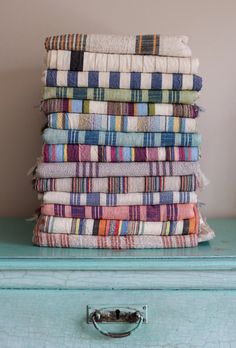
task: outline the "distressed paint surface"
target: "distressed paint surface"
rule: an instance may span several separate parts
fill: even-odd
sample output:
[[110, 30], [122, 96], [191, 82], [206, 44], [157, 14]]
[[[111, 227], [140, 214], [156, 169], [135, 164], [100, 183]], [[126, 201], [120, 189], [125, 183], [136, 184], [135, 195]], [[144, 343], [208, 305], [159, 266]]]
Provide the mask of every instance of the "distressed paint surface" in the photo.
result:
[[[61, 348], [109, 348], [113, 347], [126, 348], [127, 346], [139, 348], [143, 347], [154, 348], [174, 347], [183, 348], [199, 347], [208, 348], [236, 347], [235, 317], [236, 309], [236, 292], [230, 291], [226, 292], [196, 291], [147, 291], [63, 291], [13, 290], [9, 291], [0, 290], [0, 304], [1, 308], [0, 325], [1, 348], [36, 348], [40, 347]], [[144, 303], [148, 305], [149, 323], [143, 326], [130, 337], [122, 339], [115, 339], [107, 338], [98, 333], [92, 325], [86, 323], [86, 304], [108, 304], [115, 305], [132, 303]], [[121, 330], [119, 324], [114, 324], [108, 327], [115, 331]]]

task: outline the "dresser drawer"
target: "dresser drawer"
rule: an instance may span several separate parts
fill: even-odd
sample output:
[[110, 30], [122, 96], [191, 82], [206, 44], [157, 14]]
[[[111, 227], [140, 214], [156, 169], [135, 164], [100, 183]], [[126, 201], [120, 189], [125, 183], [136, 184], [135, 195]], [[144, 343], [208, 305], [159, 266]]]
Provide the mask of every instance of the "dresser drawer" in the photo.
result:
[[[236, 332], [235, 328], [236, 314], [236, 291], [202, 291], [148, 290], [144, 291], [120, 290], [87, 291], [74, 290], [0, 290], [0, 328], [1, 348], [47, 348], [95, 348], [128, 347], [167, 347], [204, 347], [208, 348], [227, 347], [236, 347]], [[97, 331], [92, 324], [87, 324], [87, 305], [94, 305], [99, 308], [103, 305], [117, 306], [122, 305], [148, 305], [148, 323], [144, 324], [129, 337], [117, 339], [104, 336]], [[129, 328], [131, 324], [109, 323], [109, 330], [116, 332]], [[99, 324], [103, 328], [108, 325]]]

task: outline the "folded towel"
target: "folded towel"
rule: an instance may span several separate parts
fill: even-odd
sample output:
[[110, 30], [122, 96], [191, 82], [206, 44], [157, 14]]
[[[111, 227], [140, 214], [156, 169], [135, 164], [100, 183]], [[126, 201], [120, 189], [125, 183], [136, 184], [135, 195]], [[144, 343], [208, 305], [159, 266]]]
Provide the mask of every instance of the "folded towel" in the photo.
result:
[[69, 50], [95, 52], [110, 53], [135, 54], [152, 55], [175, 56], [187, 57], [191, 56], [191, 50], [188, 45], [188, 37], [183, 35], [179, 36], [167, 36], [156, 34], [142, 35], [144, 34], [134, 35], [118, 35], [96, 34], [64, 34], [62, 35], [53, 36], [45, 38], [45, 46], [46, 50]]
[[178, 117], [158, 116], [135, 117], [129, 116], [117, 116], [97, 114], [61, 113], [53, 113], [48, 115], [48, 127], [58, 129], [67, 129], [90, 130], [115, 131], [118, 132], [179, 132], [181, 133], [196, 132], [196, 120], [194, 119]]
[[33, 183], [34, 189], [39, 192], [56, 191], [66, 192], [89, 193], [95, 192], [110, 193], [121, 193], [144, 192], [180, 191], [184, 191], [191, 192], [201, 188], [200, 183], [195, 175], [187, 175], [185, 176], [156, 176], [134, 177], [118, 177], [96, 178], [85, 177], [77, 178], [48, 178], [44, 179], [40, 178], [34, 178]]
[[196, 75], [175, 73], [171, 74], [159, 73], [147, 73], [133, 72], [129, 73], [115, 72], [104, 72], [96, 71], [82, 72], [72, 71], [52, 70], [50, 69], [43, 72], [42, 81], [45, 86], [54, 87], [82, 87], [97, 88], [101, 87], [106, 88], [140, 89], [155, 89], [159, 90], [163, 89], [178, 90], [194, 90], [199, 91], [202, 87], [202, 78]]
[[70, 218], [91, 219], [103, 219], [108, 220], [112, 219], [119, 220], [158, 221], [169, 221], [189, 219], [193, 218], [195, 215], [195, 206], [192, 204], [178, 204], [166, 205], [128, 206], [120, 206], [118, 210], [117, 207], [111, 207], [107, 206], [103, 207], [99, 206], [77, 206], [54, 204], [45, 204], [41, 206], [41, 214], [44, 215], [62, 217]]
[[78, 219], [46, 216], [41, 215], [38, 220], [39, 231], [46, 233], [57, 233], [66, 234], [83, 235], [106, 236], [115, 236], [138, 235], [186, 235], [193, 234], [198, 232], [198, 218], [194, 217], [190, 219], [175, 221], [156, 222], [150, 221], [142, 221], [110, 220]]
[[162, 103], [193, 104], [198, 98], [199, 94], [195, 91], [187, 91], [159, 90], [141, 90], [119, 89], [95, 88], [89, 88], [81, 87], [77, 88], [61, 87], [43, 87], [43, 99], [64, 98], [85, 100], [104, 101], [110, 101], [133, 102], [139, 102]]
[[52, 50], [47, 52], [46, 63], [46, 69], [52, 69], [70, 71], [91, 71], [110, 72], [108, 71], [117, 72], [137, 72], [150, 73], [154, 72], [171, 73], [196, 74], [198, 72], [199, 62], [197, 58], [178, 58], [165, 56], [165, 57], [142, 55], [105, 54], [101, 53], [95, 53], [74, 51]]
[[[74, 248], [84, 248], [107, 249], [147, 249], [156, 249], [196, 247], [200, 241], [201, 235], [193, 234], [187, 235], [165, 236], [137, 236], [131, 235], [123, 237], [121, 236], [89, 236], [49, 233], [45, 233], [39, 232], [37, 226], [34, 228], [32, 243], [39, 246], [51, 247]], [[209, 239], [213, 239], [212, 235]]]
[[152, 236], [148, 235], [144, 236], [141, 235], [137, 236], [133, 235], [123, 236], [93, 236], [49, 233], [44, 233], [40, 232], [38, 223], [35, 227], [33, 235], [33, 243], [40, 246], [72, 248], [86, 248], [109, 249], [142, 249], [147, 248], [151, 249], [156, 248], [173, 248], [196, 247], [199, 243], [211, 240], [215, 235], [211, 228], [200, 218], [198, 234], [167, 236]]
[[48, 128], [43, 131], [43, 139], [46, 144], [75, 144], [98, 145], [120, 146], [135, 147], [145, 147], [168, 146], [198, 146], [201, 142], [201, 138], [200, 134], [196, 133], [168, 133], [164, 132], [160, 133], [141, 133], [131, 132], [127, 133], [123, 132], [114, 132], [92, 131], [66, 130], [61, 130]]
[[159, 162], [155, 162], [113, 163], [80, 162], [58, 163], [39, 163], [35, 171], [37, 177], [48, 178], [59, 178], [82, 177], [107, 177], [134, 176], [138, 177], [151, 176], [179, 176], [197, 174], [199, 171], [199, 162]]
[[73, 113], [96, 114], [112, 115], [125, 116], [152, 116], [156, 115], [169, 116], [189, 118], [196, 118], [199, 112], [199, 108], [197, 105], [179, 104], [158, 104], [148, 103], [116, 102], [107, 102], [83, 100], [69, 99], [49, 99], [41, 102], [41, 108], [45, 114], [49, 114], [55, 112], [69, 112]]
[[47, 192], [41, 195], [44, 203], [49, 204], [77, 205], [100, 206], [116, 206], [139, 205], [149, 205], [164, 204], [187, 203], [197, 203], [197, 196], [195, 192], [165, 192], [143, 193], [112, 194], [98, 193], [78, 193], [56, 192]]
[[43, 161], [46, 162], [90, 162], [128, 162], [163, 161], [195, 161], [199, 160], [199, 151], [198, 147], [119, 147], [88, 145], [75, 145], [59, 144], [55, 145], [51, 144], [44, 144], [42, 149]]

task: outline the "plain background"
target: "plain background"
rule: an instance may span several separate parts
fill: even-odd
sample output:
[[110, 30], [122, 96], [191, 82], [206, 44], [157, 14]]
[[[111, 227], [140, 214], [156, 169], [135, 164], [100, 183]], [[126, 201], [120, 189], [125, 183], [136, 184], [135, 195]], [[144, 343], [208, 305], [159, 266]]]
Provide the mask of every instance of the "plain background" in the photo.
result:
[[137, 34], [138, 33], [185, 34], [189, 36], [193, 55], [200, 58], [200, 73], [204, 79], [204, 85], [199, 102], [206, 110], [199, 119], [199, 129], [203, 136], [202, 157], [201, 166], [211, 183], [201, 195], [201, 200], [207, 205], [206, 212], [208, 217], [236, 217], [236, 153], [235, 149], [236, 133], [236, 91], [235, 87], [236, 75], [236, 1], [232, 0], [219, 1], [207, 0], [194, 1], [190, 0], [139, 0], [85, 0], [1, 0], [0, 21], [0, 113], [1, 117], [0, 134], [1, 143], [0, 150], [1, 165], [0, 176], [0, 216], [31, 216], [38, 204], [36, 193], [32, 191], [30, 177], [26, 176], [27, 171], [34, 163], [41, 150], [40, 128], [46, 120], [39, 110], [41, 87], [41, 74], [43, 66], [44, 48], [44, 38], [49, 35], [74, 32], [91, 33]]

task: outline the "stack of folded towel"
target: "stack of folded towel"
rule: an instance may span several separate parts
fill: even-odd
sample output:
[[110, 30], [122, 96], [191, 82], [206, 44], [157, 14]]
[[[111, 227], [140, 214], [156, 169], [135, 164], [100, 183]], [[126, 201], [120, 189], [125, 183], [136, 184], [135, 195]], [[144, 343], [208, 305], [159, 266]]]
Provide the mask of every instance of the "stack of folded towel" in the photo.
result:
[[48, 123], [43, 135], [44, 142], [41, 161], [35, 170], [34, 187], [41, 195], [42, 202], [41, 213], [35, 226], [33, 241], [36, 245], [59, 247], [98, 248], [161, 248], [198, 246], [198, 242], [211, 239], [214, 234], [202, 219], [199, 212], [196, 191], [204, 185], [199, 166], [199, 147], [201, 140], [200, 136], [196, 131], [196, 119], [200, 109], [195, 103], [202, 85], [202, 78], [196, 75], [198, 70], [198, 59], [192, 58], [187, 36], [140, 35], [136, 36], [93, 35], [71, 34], [46, 38], [45, 44], [47, 55], [46, 63], [47, 69], [43, 75], [44, 88], [43, 93], [42, 109], [48, 118]]

